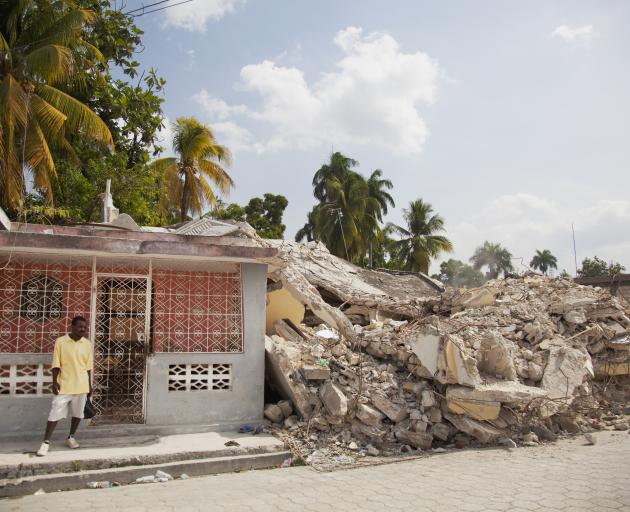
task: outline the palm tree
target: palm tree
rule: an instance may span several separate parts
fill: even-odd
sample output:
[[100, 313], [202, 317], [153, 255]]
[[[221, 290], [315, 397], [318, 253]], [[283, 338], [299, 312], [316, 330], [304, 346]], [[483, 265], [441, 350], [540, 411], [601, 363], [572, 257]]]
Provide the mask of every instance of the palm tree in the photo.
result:
[[313, 187], [313, 192], [316, 199], [322, 202], [327, 200], [326, 191], [327, 193], [327, 185], [332, 179], [336, 178], [343, 182], [347, 175], [353, 172], [352, 168], [358, 165], [357, 161], [338, 152], [331, 154], [329, 163], [322, 165], [318, 171], [314, 175], [312, 183]]
[[83, 36], [88, 26], [95, 22], [96, 16], [92, 11], [80, 9], [70, 0], [53, 0], [46, 2], [31, 0], [0, 1], [0, 203], [10, 209], [21, 208], [23, 194], [27, 187], [27, 176], [32, 175], [34, 187], [46, 192], [52, 205], [52, 184], [56, 176], [56, 171], [53, 153], [57, 152], [73, 163], [78, 163], [78, 158], [68, 139], [69, 135], [80, 134], [105, 147], [112, 147], [112, 137], [105, 123], [88, 107], [71, 95], [81, 86], [79, 76], [87, 70], [95, 76], [99, 73], [98, 65], [103, 65], [103, 58], [99, 50], [84, 40]]
[[173, 148], [180, 158], [170, 157], [158, 159], [149, 165], [162, 177], [163, 197], [163, 208], [167, 210], [178, 209], [180, 221], [185, 221], [189, 213], [201, 214], [205, 202], [214, 207], [217, 203], [217, 198], [209, 182], [210, 180], [222, 194], [226, 195], [234, 184], [232, 179], [220, 164], [224, 162], [229, 165], [232, 156], [227, 148], [217, 143], [211, 129], [194, 118], [179, 117], [176, 121], [174, 128]]
[[303, 227], [296, 233], [295, 240], [296, 242], [300, 242], [305, 239], [309, 242], [316, 240], [315, 229], [315, 224], [316, 206], [307, 214], [307, 221]]
[[549, 269], [557, 269], [557, 259], [548, 249], [542, 250], [544, 251], [536, 250], [536, 254], [535, 254], [530, 263], [530, 267], [540, 270], [544, 274], [546, 275]]
[[326, 182], [325, 195], [329, 200], [316, 206], [314, 210], [314, 230], [315, 238], [323, 241], [331, 253], [355, 263], [366, 253], [370, 243], [379, 231], [378, 218], [380, 210], [378, 202], [375, 198], [370, 197], [367, 182], [361, 175], [355, 172], [351, 172], [343, 178], [335, 177]]
[[499, 244], [485, 241], [483, 245], [477, 248], [470, 260], [474, 269], [479, 270], [486, 265], [489, 268], [485, 276], [489, 279], [496, 279], [502, 271], [504, 277], [508, 274], [513, 271], [513, 266], [511, 260], [512, 256], [510, 252]]
[[403, 210], [406, 228], [390, 223], [387, 229], [401, 238], [392, 243], [396, 253], [396, 257], [399, 267], [405, 270], [428, 274], [431, 259], [438, 257], [443, 252], [452, 252], [453, 246], [449, 239], [436, 233], [444, 231], [444, 220], [440, 215], [434, 214], [432, 206], [420, 199], [411, 202], [409, 208]]
[[378, 220], [382, 222], [382, 215], [386, 215], [388, 212], [388, 206], [394, 207], [395, 203], [392, 196], [386, 191], [392, 189], [393, 185], [391, 181], [387, 179], [382, 179], [383, 173], [380, 169], [375, 169], [367, 180], [368, 193], [371, 198], [375, 199], [379, 207], [377, 212]]

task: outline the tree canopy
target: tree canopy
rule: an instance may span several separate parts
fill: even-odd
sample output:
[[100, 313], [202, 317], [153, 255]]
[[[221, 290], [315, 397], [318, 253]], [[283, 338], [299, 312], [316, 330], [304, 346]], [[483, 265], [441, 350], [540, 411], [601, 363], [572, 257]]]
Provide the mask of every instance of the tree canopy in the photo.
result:
[[265, 193], [263, 198], [256, 197], [252, 199], [243, 207], [234, 202], [226, 205], [221, 201], [218, 202], [216, 209], [210, 212], [209, 216], [218, 219], [228, 219], [247, 222], [253, 227], [262, 238], [277, 239], [282, 239], [286, 228], [282, 221], [284, 211], [288, 205], [288, 201], [285, 196]]
[[313, 179], [313, 193], [318, 202], [308, 215], [306, 224], [297, 233], [296, 240], [318, 240], [324, 243], [332, 253], [355, 263], [365, 263], [371, 247], [379, 243], [382, 236], [381, 222], [389, 207], [394, 207], [394, 201], [389, 192], [393, 186], [391, 182], [383, 177], [383, 172], [377, 168], [367, 179], [353, 168], [359, 165], [357, 161], [336, 151], [330, 157], [329, 161], [317, 170]]
[[432, 276], [447, 285], [455, 287], [476, 287], [480, 286], [485, 282], [485, 278], [482, 272], [463, 262], [452, 258], [441, 263], [440, 268], [440, 273]]
[[388, 231], [397, 235], [398, 239], [392, 243], [395, 253], [395, 260], [399, 268], [410, 271], [428, 273], [431, 260], [437, 257], [443, 252], [452, 252], [453, 246], [450, 240], [440, 233], [445, 230], [444, 219], [433, 211], [432, 205], [420, 199], [411, 202], [408, 208], [404, 210], [405, 227], [390, 223], [388, 227]]
[[486, 278], [491, 279], [497, 279], [501, 273], [505, 277], [514, 270], [511, 260], [512, 255], [508, 250], [497, 243], [492, 243], [486, 240], [482, 246], [478, 247], [470, 259], [474, 269], [478, 270], [487, 267]]
[[537, 250], [530, 263], [530, 267], [539, 270], [545, 275], [551, 269], [557, 269], [557, 259], [548, 249], [542, 250], [544, 251]]
[[608, 263], [596, 256], [595, 255], [592, 259], [587, 257], [582, 262], [581, 267], [577, 272], [579, 277], [594, 277], [613, 276], [624, 272], [626, 268], [618, 262], [611, 261]]
[[78, 8], [73, 2], [62, 0], [5, 2], [0, 2], [0, 198], [2, 205], [11, 211], [22, 208], [24, 195], [28, 188], [30, 174], [35, 188], [41, 192], [48, 204], [53, 204], [53, 185], [57, 177], [56, 155], [73, 164], [79, 164], [80, 158], [73, 143], [73, 136], [80, 136], [104, 149], [113, 147], [113, 140], [108, 126], [80, 95], [79, 91], [86, 86], [85, 77], [90, 76], [95, 83], [103, 80], [102, 70], [106, 65], [106, 59], [100, 50], [89, 41], [90, 27], [96, 24], [99, 15], [93, 10]]

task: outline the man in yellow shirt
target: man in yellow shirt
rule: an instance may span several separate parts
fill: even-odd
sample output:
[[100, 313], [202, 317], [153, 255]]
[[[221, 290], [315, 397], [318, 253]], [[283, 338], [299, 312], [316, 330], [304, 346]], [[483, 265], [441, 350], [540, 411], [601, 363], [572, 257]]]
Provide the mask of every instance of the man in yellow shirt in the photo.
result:
[[87, 397], [92, 394], [91, 373], [93, 366], [93, 353], [91, 343], [84, 336], [87, 331], [87, 323], [84, 317], [78, 316], [71, 321], [71, 333], [57, 339], [55, 344], [52, 365], [52, 381], [53, 400], [47, 424], [43, 443], [37, 452], [37, 456], [45, 456], [49, 450], [51, 437], [58, 421], [67, 417], [70, 412], [72, 416], [70, 434], [66, 441], [67, 446], [73, 449], [79, 447], [78, 442], [73, 438], [84, 414], [84, 409]]

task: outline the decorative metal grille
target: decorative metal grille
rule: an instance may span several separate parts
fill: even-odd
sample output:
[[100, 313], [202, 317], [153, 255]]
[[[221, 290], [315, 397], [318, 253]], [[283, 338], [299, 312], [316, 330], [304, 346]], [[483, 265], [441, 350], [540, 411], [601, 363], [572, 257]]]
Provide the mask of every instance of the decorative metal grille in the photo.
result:
[[68, 332], [72, 318], [79, 315], [89, 318], [90, 308], [92, 265], [92, 259], [79, 257], [25, 255], [13, 254], [10, 258], [0, 257], [0, 353], [47, 353], [52, 352], [56, 338]]
[[99, 276], [97, 280], [97, 306], [95, 328], [95, 360], [93, 401], [97, 410], [96, 423], [143, 423], [143, 398], [145, 371], [145, 360], [148, 349], [145, 330], [147, 309], [147, 278], [142, 278]]
[[220, 363], [218, 364], [179, 364], [169, 365], [169, 380], [168, 391], [174, 391], [225, 390], [232, 390], [232, 365]]
[[153, 285], [153, 319], [152, 333], [155, 352], [243, 352], [243, 347], [241, 278], [239, 272], [204, 272], [192, 271], [154, 270], [152, 279]]
[[0, 395], [42, 395], [52, 393], [52, 381], [50, 365], [42, 364], [14, 364], [10, 365], [0, 365]]

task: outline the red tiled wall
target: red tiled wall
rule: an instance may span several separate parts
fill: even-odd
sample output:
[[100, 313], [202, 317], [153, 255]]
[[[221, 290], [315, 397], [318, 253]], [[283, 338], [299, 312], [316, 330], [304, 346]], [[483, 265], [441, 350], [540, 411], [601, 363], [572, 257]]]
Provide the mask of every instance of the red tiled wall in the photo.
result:
[[239, 273], [212, 273], [157, 270], [153, 272], [153, 307], [152, 336], [155, 352], [243, 352], [243, 339], [241, 297], [241, 279]]
[[[90, 292], [92, 273], [91, 267], [26, 261], [15, 257], [10, 260], [0, 260], [0, 352], [19, 353], [50, 353], [53, 349], [55, 339], [69, 331], [71, 319], [78, 314], [89, 320], [90, 304]], [[60, 311], [49, 318], [36, 318], [40, 315], [37, 310], [28, 311], [29, 300], [27, 290], [23, 291], [26, 296], [21, 301], [20, 294], [29, 280], [39, 276], [51, 277], [60, 287], [61, 301], [62, 306]]]

